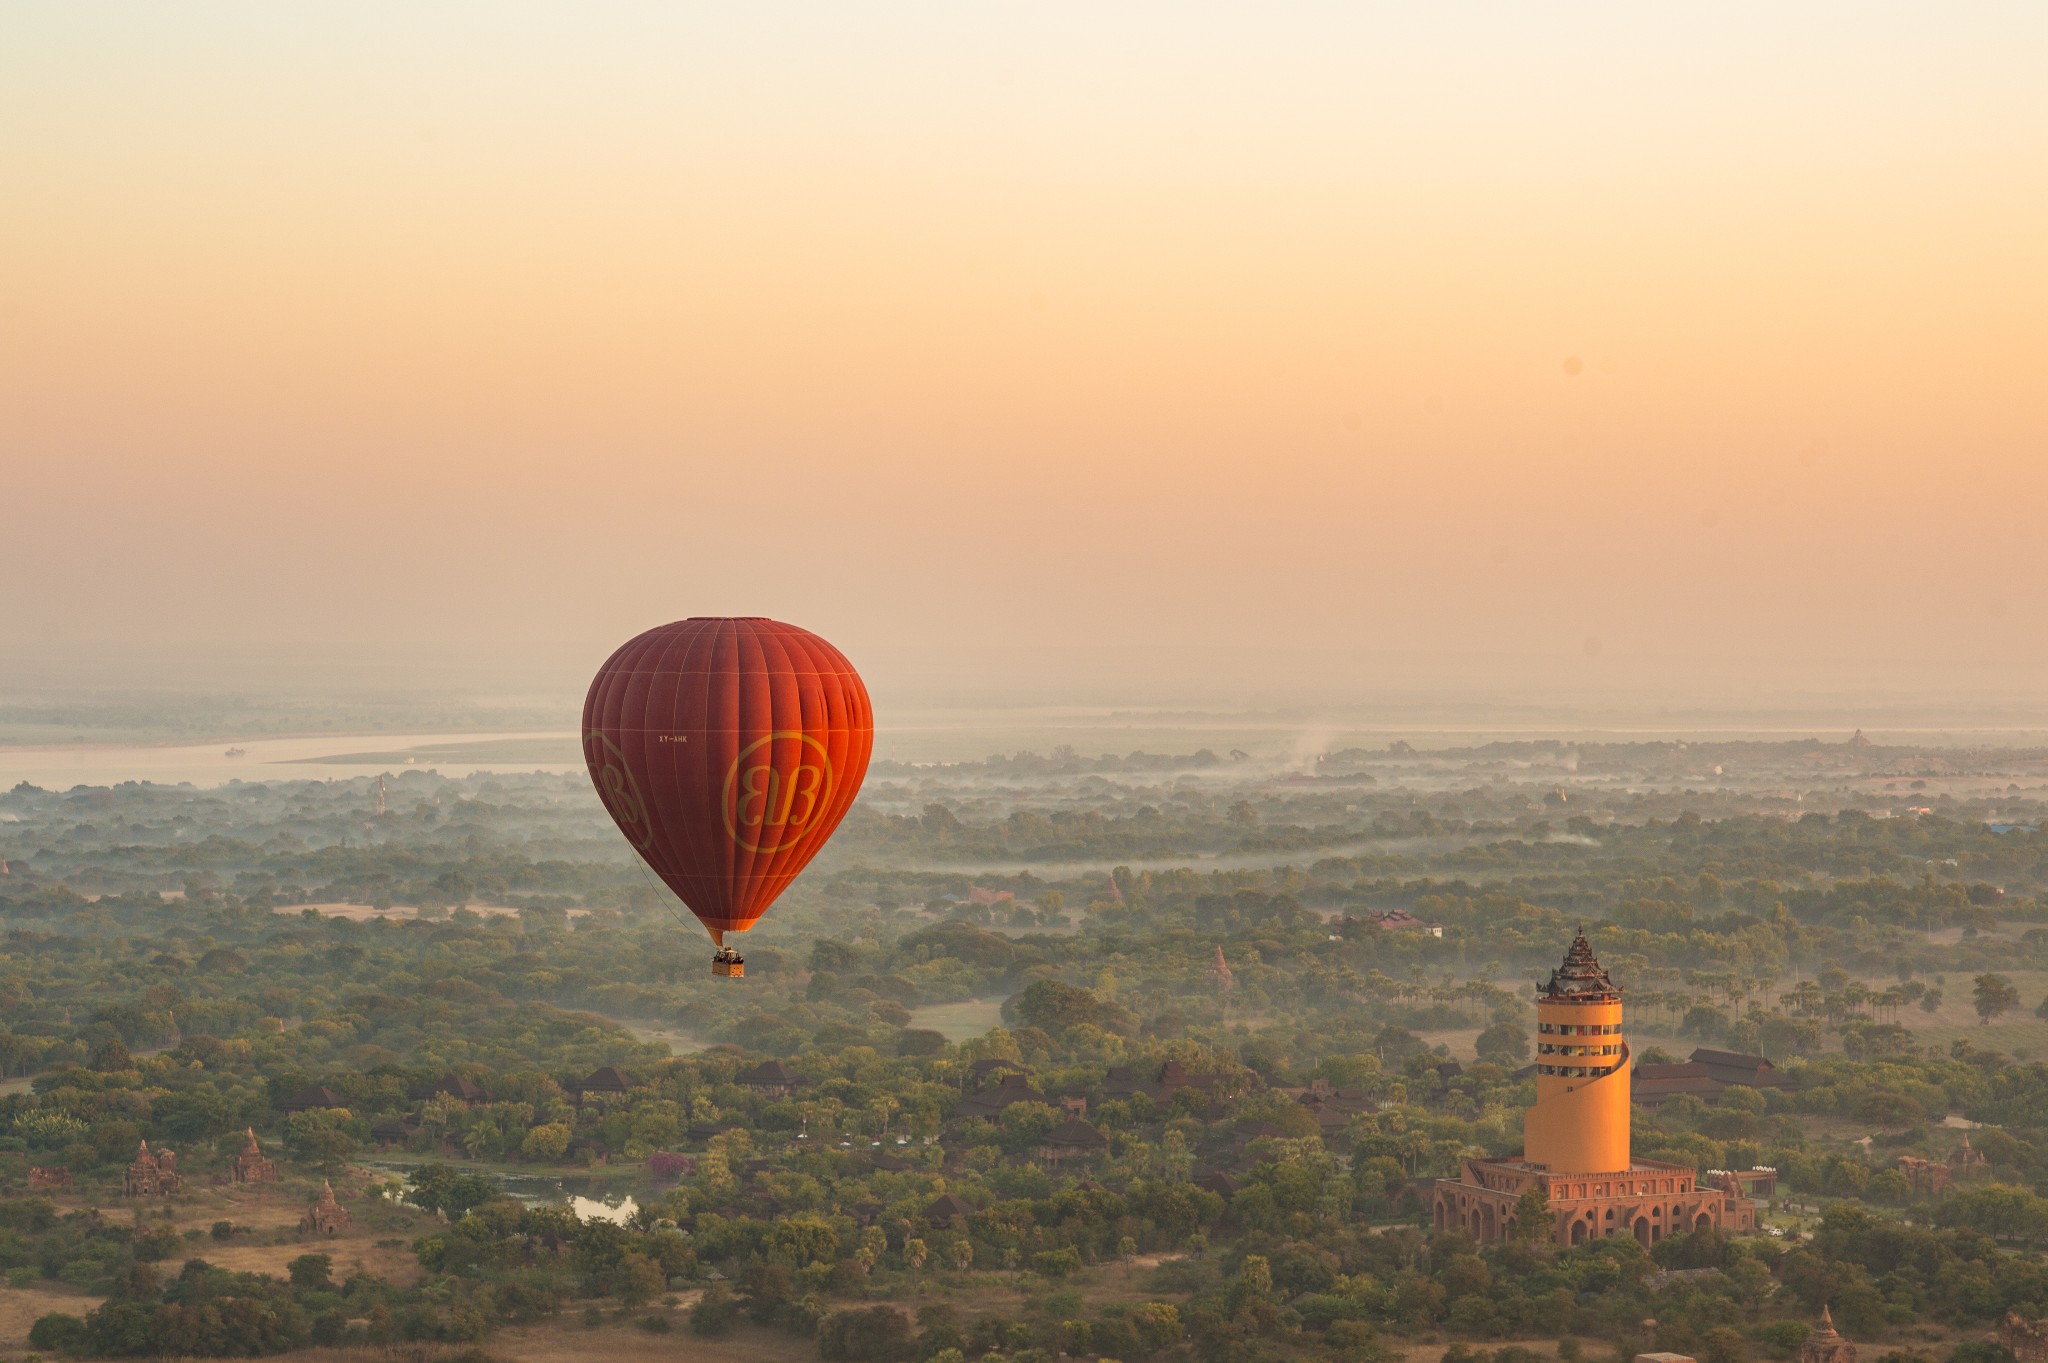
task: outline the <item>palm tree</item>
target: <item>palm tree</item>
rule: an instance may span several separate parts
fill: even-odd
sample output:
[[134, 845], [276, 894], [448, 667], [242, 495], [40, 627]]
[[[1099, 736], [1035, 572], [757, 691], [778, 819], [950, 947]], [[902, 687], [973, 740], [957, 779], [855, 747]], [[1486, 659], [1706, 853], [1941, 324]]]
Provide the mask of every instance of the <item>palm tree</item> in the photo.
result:
[[905, 1241], [903, 1249], [904, 1258], [913, 1275], [913, 1293], [919, 1290], [918, 1281], [918, 1274], [926, 1260], [929, 1252], [926, 1243], [920, 1238], [910, 1238]]
[[498, 1134], [495, 1128], [488, 1120], [473, 1123], [462, 1135], [461, 1144], [467, 1154], [473, 1159], [481, 1159], [483, 1152], [495, 1144]]

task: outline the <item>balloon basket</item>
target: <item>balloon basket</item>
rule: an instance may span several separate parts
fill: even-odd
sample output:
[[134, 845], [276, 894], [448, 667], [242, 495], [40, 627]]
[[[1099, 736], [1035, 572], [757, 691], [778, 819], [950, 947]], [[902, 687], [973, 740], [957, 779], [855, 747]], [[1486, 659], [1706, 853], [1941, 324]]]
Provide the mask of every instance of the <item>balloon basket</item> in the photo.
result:
[[744, 978], [745, 968], [744, 962], [739, 960], [714, 960], [712, 964], [712, 973], [716, 976], [726, 978]]

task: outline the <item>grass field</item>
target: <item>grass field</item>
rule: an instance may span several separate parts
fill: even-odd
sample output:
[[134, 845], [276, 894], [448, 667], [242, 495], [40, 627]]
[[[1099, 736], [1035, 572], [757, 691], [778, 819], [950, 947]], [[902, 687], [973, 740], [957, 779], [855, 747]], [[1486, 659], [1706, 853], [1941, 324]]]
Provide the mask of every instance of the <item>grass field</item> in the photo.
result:
[[28, 1333], [35, 1321], [45, 1314], [58, 1312], [82, 1317], [99, 1304], [101, 1299], [56, 1285], [40, 1284], [29, 1288], [0, 1287], [0, 1347], [10, 1351], [26, 1349]]
[[614, 1018], [610, 1019], [629, 1032], [636, 1040], [666, 1045], [672, 1055], [690, 1055], [706, 1050], [711, 1043], [693, 1033], [661, 1023]]
[[979, 999], [954, 1003], [924, 1006], [911, 1011], [910, 1027], [939, 1031], [950, 1041], [958, 1041], [982, 1035], [1000, 1024], [1002, 1000]]
[[[656, 1309], [640, 1314], [667, 1318], [673, 1327], [669, 1333], [653, 1334], [620, 1320], [591, 1329], [572, 1319], [499, 1331], [488, 1339], [484, 1347], [491, 1357], [529, 1363], [578, 1363], [582, 1360], [603, 1360], [607, 1363], [637, 1363], [641, 1360], [687, 1360], [691, 1363], [781, 1363], [785, 1360], [816, 1358], [814, 1342], [738, 1321], [727, 1336], [708, 1340], [689, 1334], [684, 1312]], [[317, 1354], [293, 1354], [285, 1357], [316, 1363]]]

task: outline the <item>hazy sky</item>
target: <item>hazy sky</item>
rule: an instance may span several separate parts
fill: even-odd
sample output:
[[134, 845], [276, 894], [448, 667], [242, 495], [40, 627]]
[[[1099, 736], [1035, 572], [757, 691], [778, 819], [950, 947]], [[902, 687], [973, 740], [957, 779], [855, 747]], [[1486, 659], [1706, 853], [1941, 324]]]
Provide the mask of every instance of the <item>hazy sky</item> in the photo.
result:
[[1248, 687], [1424, 678], [1658, 685], [2028, 687], [2048, 654], [2048, 5], [2027, 3], [1578, 4], [81, 4], [16, 2], [0, 9], [0, 468], [8, 567], [0, 651], [57, 662], [214, 644], [287, 658], [344, 650], [484, 666], [514, 656], [580, 676], [638, 627], [690, 614], [763, 613], [809, 625], [909, 685], [932, 658], [1002, 671], [1016, 645], [1057, 655], [1035, 672], [1055, 696], [1151, 656], [1176, 673], [1195, 648], [1227, 644]]

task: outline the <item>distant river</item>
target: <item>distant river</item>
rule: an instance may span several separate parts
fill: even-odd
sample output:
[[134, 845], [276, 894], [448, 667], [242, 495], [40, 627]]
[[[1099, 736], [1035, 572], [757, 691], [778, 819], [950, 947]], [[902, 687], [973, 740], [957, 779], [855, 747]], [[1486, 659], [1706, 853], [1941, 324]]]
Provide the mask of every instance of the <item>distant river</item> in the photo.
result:
[[80, 784], [104, 786], [132, 780], [211, 787], [235, 780], [256, 781], [324, 779], [430, 769], [454, 778], [480, 771], [575, 772], [584, 768], [572, 733], [334, 735], [217, 741], [203, 744], [71, 744], [0, 747], [0, 791], [23, 781], [48, 789], [64, 790]]

